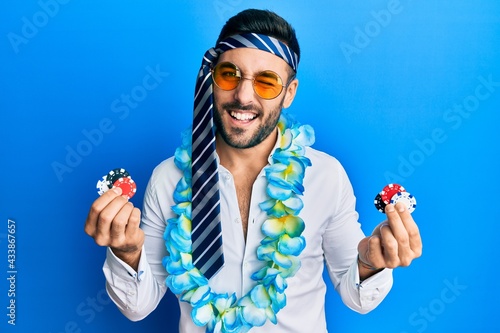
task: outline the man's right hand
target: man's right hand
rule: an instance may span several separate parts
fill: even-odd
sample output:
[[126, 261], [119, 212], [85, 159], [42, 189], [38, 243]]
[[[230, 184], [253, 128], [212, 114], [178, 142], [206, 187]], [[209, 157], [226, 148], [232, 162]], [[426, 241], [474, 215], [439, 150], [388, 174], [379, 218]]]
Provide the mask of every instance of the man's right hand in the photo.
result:
[[122, 191], [120, 188], [113, 188], [105, 193], [95, 200], [91, 207], [85, 223], [85, 232], [94, 239], [98, 245], [110, 247], [114, 254], [133, 268], [137, 270], [144, 240], [144, 233], [140, 228], [140, 223], [141, 213], [128, 199], [121, 195]]

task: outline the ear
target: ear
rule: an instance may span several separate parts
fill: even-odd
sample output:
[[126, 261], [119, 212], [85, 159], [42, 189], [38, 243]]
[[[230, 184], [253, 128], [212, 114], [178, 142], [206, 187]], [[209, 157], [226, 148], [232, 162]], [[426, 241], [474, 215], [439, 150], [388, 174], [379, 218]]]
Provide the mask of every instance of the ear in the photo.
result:
[[288, 108], [292, 103], [295, 97], [299, 82], [298, 79], [293, 79], [286, 88], [285, 95], [283, 102], [283, 106], [284, 108]]

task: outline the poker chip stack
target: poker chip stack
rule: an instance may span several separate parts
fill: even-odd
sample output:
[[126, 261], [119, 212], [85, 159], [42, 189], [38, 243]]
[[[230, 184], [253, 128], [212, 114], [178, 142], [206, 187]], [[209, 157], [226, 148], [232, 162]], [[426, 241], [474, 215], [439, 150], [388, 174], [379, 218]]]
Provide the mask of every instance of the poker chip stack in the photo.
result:
[[99, 195], [103, 194], [109, 190], [115, 187], [120, 187], [122, 190], [122, 195], [128, 197], [128, 199], [132, 198], [136, 192], [136, 184], [132, 179], [130, 175], [125, 169], [121, 168], [111, 170], [107, 175], [104, 176], [97, 182], [96, 189]]
[[387, 184], [376, 196], [374, 200], [374, 204], [376, 208], [379, 212], [384, 213], [386, 205], [391, 204], [395, 205], [396, 203], [401, 202], [405, 204], [409, 212], [411, 213], [415, 210], [416, 206], [416, 201], [415, 197], [406, 191], [404, 187], [398, 184]]

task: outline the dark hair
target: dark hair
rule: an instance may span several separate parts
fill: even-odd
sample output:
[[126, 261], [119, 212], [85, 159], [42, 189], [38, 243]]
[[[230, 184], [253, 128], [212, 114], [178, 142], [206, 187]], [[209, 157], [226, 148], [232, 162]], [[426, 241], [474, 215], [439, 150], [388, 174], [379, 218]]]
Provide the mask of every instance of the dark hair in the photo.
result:
[[224, 39], [233, 35], [243, 33], [255, 33], [267, 35], [278, 39], [289, 46], [297, 55], [300, 61], [300, 49], [294, 28], [285, 20], [275, 13], [268, 10], [247, 9], [230, 18], [223, 27], [217, 40], [217, 44]]

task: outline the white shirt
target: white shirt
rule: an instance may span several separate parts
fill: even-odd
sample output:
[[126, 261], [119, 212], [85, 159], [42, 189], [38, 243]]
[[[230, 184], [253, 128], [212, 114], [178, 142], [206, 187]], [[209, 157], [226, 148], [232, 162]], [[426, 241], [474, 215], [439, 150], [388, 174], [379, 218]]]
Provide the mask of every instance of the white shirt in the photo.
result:
[[[277, 315], [278, 321], [277, 326], [268, 321], [264, 326], [252, 328], [251, 333], [302, 333], [309, 332], [320, 333], [327, 332], [324, 307], [326, 288], [322, 275], [325, 262], [332, 283], [346, 305], [357, 312], [366, 313], [375, 308], [383, 299], [392, 287], [392, 270], [386, 269], [360, 283], [357, 262], [357, 245], [364, 236], [359, 224], [352, 187], [343, 168], [337, 160], [326, 154], [307, 147], [306, 155], [313, 164], [306, 169], [304, 181], [305, 192], [302, 198], [304, 207], [299, 215], [305, 222], [304, 236], [306, 240], [306, 247], [300, 255], [301, 267], [295, 276], [287, 279], [288, 286], [286, 290], [287, 304]], [[103, 268], [106, 277], [108, 293], [124, 315], [134, 321], [142, 319], [155, 309], [166, 291], [165, 279], [167, 274], [161, 260], [167, 255], [163, 237], [166, 221], [175, 216], [170, 208], [174, 204], [172, 194], [181, 175], [171, 157], [155, 168], [146, 190], [141, 225], [146, 237], [137, 272], [118, 258], [108, 248], [106, 261]], [[247, 293], [256, 283], [249, 277], [263, 266], [257, 258], [256, 250], [263, 237], [260, 228], [267, 216], [257, 205], [267, 199], [265, 191], [267, 181], [263, 169], [253, 185], [246, 242], [243, 233], [234, 181], [230, 172], [219, 164], [221, 208], [225, 265], [208, 283], [218, 293], [236, 293], [238, 298]], [[206, 328], [196, 326], [191, 319], [191, 306], [185, 302], [180, 302], [179, 333], [204, 333]]]

